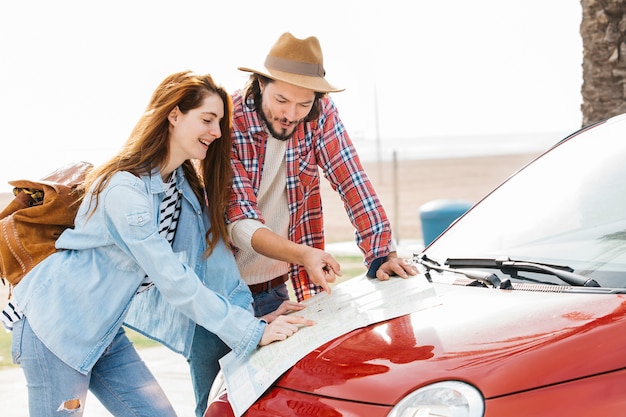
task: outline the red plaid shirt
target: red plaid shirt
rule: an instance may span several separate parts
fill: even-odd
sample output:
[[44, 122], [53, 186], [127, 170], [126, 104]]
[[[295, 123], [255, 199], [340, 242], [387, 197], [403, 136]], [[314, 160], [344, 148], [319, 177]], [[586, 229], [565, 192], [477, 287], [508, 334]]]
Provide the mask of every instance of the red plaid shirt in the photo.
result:
[[[318, 165], [334, 190], [338, 192], [344, 203], [349, 219], [354, 226], [356, 243], [363, 252], [367, 266], [386, 258], [391, 249], [391, 232], [390, 223], [371, 182], [368, 178], [350, 139], [339, 117], [336, 107], [328, 95], [322, 99], [320, 117], [315, 121], [300, 124], [287, 144], [286, 156], [287, 192], [290, 216], [289, 237], [290, 241], [324, 249], [323, 220]], [[227, 223], [247, 218], [265, 221], [256, 203], [268, 135], [259, 116], [254, 110], [251, 98], [244, 106], [241, 90], [233, 95], [233, 144], [232, 163], [234, 172], [233, 192], [227, 214]], [[321, 291], [321, 287], [317, 286], [310, 281], [303, 266], [291, 265], [291, 279], [297, 300], [301, 301]]]

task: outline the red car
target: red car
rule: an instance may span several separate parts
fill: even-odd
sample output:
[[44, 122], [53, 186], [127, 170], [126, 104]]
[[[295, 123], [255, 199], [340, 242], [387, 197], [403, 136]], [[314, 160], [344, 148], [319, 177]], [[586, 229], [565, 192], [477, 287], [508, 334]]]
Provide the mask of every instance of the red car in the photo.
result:
[[[430, 282], [442, 302], [435, 306], [349, 332], [307, 354], [282, 376], [244, 414], [248, 417], [304, 416], [431, 417], [626, 416], [626, 115], [599, 122], [567, 137], [511, 177], [479, 202], [413, 259]], [[233, 415], [226, 391], [209, 402], [205, 417]]]

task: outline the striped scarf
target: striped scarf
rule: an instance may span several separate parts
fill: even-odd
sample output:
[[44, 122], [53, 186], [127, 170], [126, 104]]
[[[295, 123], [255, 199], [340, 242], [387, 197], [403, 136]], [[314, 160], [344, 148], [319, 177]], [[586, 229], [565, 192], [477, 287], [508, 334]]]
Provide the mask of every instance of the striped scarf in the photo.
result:
[[[168, 241], [172, 246], [181, 210], [181, 202], [180, 193], [176, 188], [176, 182], [175, 175], [173, 174], [166, 184], [165, 197], [160, 206], [160, 213], [159, 234], [167, 239]], [[154, 285], [150, 278], [146, 274], [137, 292], [138, 293], [148, 290]]]

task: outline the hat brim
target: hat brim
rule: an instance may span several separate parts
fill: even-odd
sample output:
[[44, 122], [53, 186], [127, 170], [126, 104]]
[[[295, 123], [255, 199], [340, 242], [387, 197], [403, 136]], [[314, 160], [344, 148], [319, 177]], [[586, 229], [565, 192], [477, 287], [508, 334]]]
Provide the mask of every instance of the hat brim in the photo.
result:
[[255, 73], [274, 80], [281, 81], [318, 92], [322, 93], [339, 92], [343, 91], [346, 89], [334, 87], [321, 77], [316, 77], [269, 69], [263, 66], [261, 70], [244, 67], [237, 67], [241, 71]]

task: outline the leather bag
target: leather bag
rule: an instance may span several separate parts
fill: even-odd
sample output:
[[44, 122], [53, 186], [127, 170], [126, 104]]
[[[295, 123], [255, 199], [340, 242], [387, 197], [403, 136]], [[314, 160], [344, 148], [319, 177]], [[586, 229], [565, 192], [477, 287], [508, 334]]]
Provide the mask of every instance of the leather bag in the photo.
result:
[[13, 188], [14, 198], [0, 213], [0, 278], [14, 286], [36, 265], [48, 256], [56, 251], [55, 242], [63, 231], [74, 226], [74, 220], [82, 198], [82, 193], [77, 187], [83, 182], [87, 173], [94, 166], [86, 162], [75, 162], [63, 166], [38, 181], [23, 180], [9, 181]]

